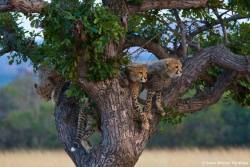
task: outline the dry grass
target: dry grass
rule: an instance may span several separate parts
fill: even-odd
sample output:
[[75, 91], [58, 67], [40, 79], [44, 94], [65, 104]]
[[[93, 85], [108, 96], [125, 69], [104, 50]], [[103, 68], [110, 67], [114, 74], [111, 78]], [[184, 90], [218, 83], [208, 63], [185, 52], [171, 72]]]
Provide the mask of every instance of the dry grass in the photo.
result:
[[[235, 167], [237, 166], [250, 167], [250, 149], [233, 149], [225, 150], [221, 149], [213, 150], [202, 150], [194, 149], [192, 150], [148, 150], [144, 152], [137, 163], [136, 167], [200, 167], [204, 166]], [[73, 163], [70, 160], [63, 151], [14, 151], [12, 152], [0, 152], [0, 167], [74, 167]], [[242, 164], [235, 164], [240, 163]]]
[[15, 151], [11, 152], [1, 152], [0, 155], [0, 167], [74, 167], [73, 163], [71, 161], [67, 156], [65, 152], [61, 151]]
[[[250, 167], [250, 150], [242, 149], [233, 149], [225, 150], [221, 149], [211, 150], [203, 150], [194, 149], [190, 150], [157, 150], [145, 151], [140, 158], [136, 166], [137, 167], [201, 167], [205, 166], [234, 167], [239, 166]], [[240, 163], [240, 162], [245, 164], [237, 164], [235, 163]]]

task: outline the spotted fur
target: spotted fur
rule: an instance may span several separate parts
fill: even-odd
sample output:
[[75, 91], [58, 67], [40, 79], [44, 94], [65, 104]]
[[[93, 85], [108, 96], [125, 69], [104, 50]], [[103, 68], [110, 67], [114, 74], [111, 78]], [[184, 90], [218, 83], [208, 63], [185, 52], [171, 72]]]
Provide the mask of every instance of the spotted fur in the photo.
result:
[[78, 115], [78, 118], [76, 134], [73, 148], [71, 149], [75, 149], [80, 147], [81, 144], [85, 149], [88, 153], [89, 152], [92, 146], [88, 139], [95, 131], [94, 126], [94, 119], [92, 115], [82, 110], [81, 109]]
[[[164, 116], [165, 114], [164, 110], [162, 106], [162, 97], [161, 92], [163, 88], [169, 87], [173, 79], [180, 77], [182, 74], [182, 64], [180, 60], [175, 58], [168, 58], [159, 61], [148, 66], [148, 81], [147, 85], [148, 89], [146, 104], [143, 110], [147, 113], [151, 112], [152, 106], [152, 101], [154, 96], [156, 96], [156, 104], [157, 110], [161, 116]], [[161, 70], [164, 69], [163, 71]]]
[[40, 67], [37, 71], [38, 77], [38, 82], [34, 84], [34, 86], [38, 95], [42, 97], [44, 99], [48, 101], [51, 100], [55, 101], [57, 104], [61, 90], [63, 87], [65, 83], [64, 79], [56, 72], [47, 68], [43, 67]]
[[[48, 101], [53, 100], [56, 104], [56, 106], [59, 102], [60, 95], [65, 84], [65, 82], [61, 76], [57, 73], [56, 72], [44, 67], [43, 68], [39, 68], [37, 72], [38, 74], [38, 81], [34, 86], [38, 94], [39, 95], [44, 99]], [[74, 151], [82, 145], [88, 152], [90, 150], [91, 146], [88, 140], [89, 136], [93, 134], [94, 130], [93, 126], [94, 120], [93, 115], [83, 111], [81, 109], [78, 115], [77, 126], [76, 135], [74, 141], [74, 145], [71, 149], [71, 151]], [[84, 107], [86, 107], [87, 103]]]
[[129, 81], [129, 87], [131, 92], [133, 105], [136, 111], [136, 118], [137, 120], [141, 120], [143, 128], [148, 129], [149, 127], [149, 123], [147, 117], [143, 111], [143, 110], [139, 102], [138, 101], [138, 96], [139, 96], [142, 85], [143, 82], [144, 84], [147, 80], [147, 67], [146, 65], [138, 64], [134, 64], [126, 67], [126, 71]]

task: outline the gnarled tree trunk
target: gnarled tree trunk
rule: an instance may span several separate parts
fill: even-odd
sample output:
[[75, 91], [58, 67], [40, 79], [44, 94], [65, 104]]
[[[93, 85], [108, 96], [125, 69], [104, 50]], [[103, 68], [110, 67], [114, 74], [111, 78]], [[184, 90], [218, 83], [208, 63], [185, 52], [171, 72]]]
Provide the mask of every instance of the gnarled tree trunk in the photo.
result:
[[137, 161], [142, 152], [149, 137], [150, 132], [146, 130], [140, 129], [133, 119], [134, 113], [130, 96], [129, 90], [121, 87], [117, 78], [103, 82], [95, 83], [84, 83], [83, 85], [90, 95], [96, 101], [101, 117], [101, 128], [102, 134], [101, 142], [88, 153], [83, 148], [79, 149], [75, 152], [70, 151], [75, 136], [77, 124], [76, 126], [77, 115], [79, 110], [78, 102], [72, 98], [68, 98], [62, 94], [61, 100], [56, 107], [55, 113], [56, 121], [60, 139], [65, 146], [65, 149], [69, 155], [78, 167], [100, 166], [101, 167], [133, 167]]

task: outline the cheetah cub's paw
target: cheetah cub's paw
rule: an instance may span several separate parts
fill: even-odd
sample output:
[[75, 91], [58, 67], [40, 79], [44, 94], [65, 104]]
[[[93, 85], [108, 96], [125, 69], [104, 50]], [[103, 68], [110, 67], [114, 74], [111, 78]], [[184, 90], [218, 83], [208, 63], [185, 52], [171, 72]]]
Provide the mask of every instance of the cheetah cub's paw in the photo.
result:
[[140, 117], [141, 115], [141, 118], [142, 128], [146, 130], [149, 130], [150, 126], [148, 116], [148, 114], [144, 112], [141, 112]]

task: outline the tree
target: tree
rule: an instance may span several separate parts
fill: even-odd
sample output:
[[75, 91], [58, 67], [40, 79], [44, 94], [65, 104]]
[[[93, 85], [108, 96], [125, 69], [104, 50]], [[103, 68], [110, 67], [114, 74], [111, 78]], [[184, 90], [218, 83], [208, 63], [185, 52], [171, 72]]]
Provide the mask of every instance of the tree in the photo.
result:
[[[74, 152], [70, 152], [76, 129], [76, 119], [80, 106], [77, 99], [62, 94], [55, 111], [55, 119], [60, 139], [64, 145], [67, 153], [78, 167], [91, 166], [113, 166], [130, 167], [134, 166], [150, 137], [156, 130], [156, 126], [160, 121], [175, 122], [185, 115], [198, 111], [217, 102], [223, 94], [229, 96], [243, 105], [249, 105], [250, 81], [250, 54], [249, 46], [250, 42], [250, 24], [244, 21], [249, 18], [250, 5], [247, 0], [238, 1], [234, 0], [224, 1], [212, 0], [104, 0], [99, 5], [90, 0], [82, 1], [74, 0], [70, 1], [62, 0], [54, 0], [50, 3], [39, 0], [0, 0], [0, 12], [4, 13], [0, 17], [1, 50], [0, 54], [10, 53], [10, 63], [15, 62], [19, 63], [28, 59], [34, 63], [34, 67], [45, 65], [56, 71], [67, 80], [79, 86], [78, 92], [86, 92], [90, 99], [94, 101], [101, 120], [101, 141], [88, 153], [84, 148], [78, 149]], [[126, 65], [128, 54], [125, 50], [132, 46], [138, 46], [152, 52], [160, 60], [176, 54], [183, 62], [183, 75], [167, 88], [162, 90], [163, 97], [163, 103], [167, 113], [162, 119], [157, 113], [155, 107], [152, 109], [153, 117], [150, 123], [150, 129], [140, 129], [132, 118], [136, 114], [132, 104], [130, 90], [126, 87], [121, 87], [118, 74], [121, 66]], [[34, 40], [40, 34], [34, 33], [28, 33], [17, 24], [20, 12], [24, 14], [31, 20], [31, 24], [35, 27], [42, 27], [44, 42], [39, 46]], [[196, 93], [190, 97], [182, 98], [191, 89]]]

